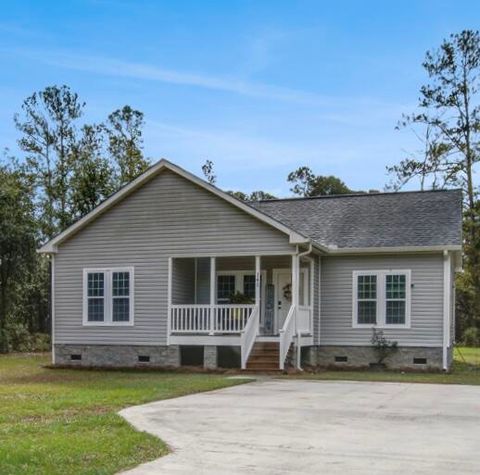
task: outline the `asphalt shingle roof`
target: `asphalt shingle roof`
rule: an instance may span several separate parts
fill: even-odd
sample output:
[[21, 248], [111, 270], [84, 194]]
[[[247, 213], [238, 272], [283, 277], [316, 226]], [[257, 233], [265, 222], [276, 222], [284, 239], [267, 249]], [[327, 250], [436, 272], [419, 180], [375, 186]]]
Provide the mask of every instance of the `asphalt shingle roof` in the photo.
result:
[[279, 221], [323, 246], [343, 248], [393, 247], [404, 246], [429, 246], [462, 245], [462, 194], [460, 190], [443, 191], [430, 191], [327, 196], [318, 197], [262, 201], [249, 203], [253, 207]]

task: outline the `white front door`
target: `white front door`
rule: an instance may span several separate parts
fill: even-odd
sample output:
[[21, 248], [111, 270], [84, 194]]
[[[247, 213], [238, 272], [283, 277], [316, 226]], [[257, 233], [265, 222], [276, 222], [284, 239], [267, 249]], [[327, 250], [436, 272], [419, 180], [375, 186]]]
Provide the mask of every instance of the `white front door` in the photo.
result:
[[282, 328], [290, 308], [292, 300], [291, 271], [289, 270], [277, 270], [274, 286], [275, 284], [276, 312], [276, 334]]

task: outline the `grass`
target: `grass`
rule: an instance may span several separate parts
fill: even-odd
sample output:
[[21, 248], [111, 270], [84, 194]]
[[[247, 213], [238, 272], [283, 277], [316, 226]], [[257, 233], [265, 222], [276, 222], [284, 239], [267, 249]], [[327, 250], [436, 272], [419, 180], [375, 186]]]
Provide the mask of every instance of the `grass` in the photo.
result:
[[[0, 356], [0, 474], [18, 475], [61, 474], [110, 474], [165, 455], [169, 448], [158, 438], [134, 430], [116, 412], [122, 407], [240, 384], [241, 380], [228, 379], [222, 375], [167, 373], [143, 371], [104, 371], [49, 369], [43, 366], [49, 362], [49, 355], [17, 355]], [[413, 373], [358, 371], [325, 371], [286, 376], [322, 380], [381, 381], [480, 385], [480, 348], [460, 348], [455, 350], [455, 362], [451, 373]]]
[[68, 370], [49, 369], [42, 367], [50, 361], [47, 355], [17, 355], [0, 356], [0, 473], [12, 475], [47, 474], [110, 474], [162, 456], [168, 452], [166, 445], [156, 437], [136, 431], [116, 413], [121, 408], [150, 401], [176, 397], [192, 393], [217, 389], [237, 384], [242, 381], [229, 379], [221, 375], [166, 373], [153, 372]]
[[436, 372], [410, 372], [388, 371], [346, 370], [326, 370], [313, 373], [303, 373], [297, 377], [304, 379], [327, 380], [373, 381], [394, 382], [424, 383], [451, 384], [480, 385], [480, 348], [456, 347], [454, 354], [454, 363], [450, 373]]

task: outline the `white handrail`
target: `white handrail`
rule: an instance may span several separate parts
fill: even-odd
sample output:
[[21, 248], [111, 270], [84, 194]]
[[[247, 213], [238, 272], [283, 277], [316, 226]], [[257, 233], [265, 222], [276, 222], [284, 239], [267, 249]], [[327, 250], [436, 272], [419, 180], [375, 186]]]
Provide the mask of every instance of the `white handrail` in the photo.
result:
[[295, 333], [295, 322], [296, 310], [294, 304], [290, 308], [282, 328], [279, 332], [280, 339], [279, 352], [279, 365], [281, 370], [283, 370], [285, 366], [285, 361], [290, 347], [293, 341]]
[[255, 306], [241, 334], [241, 368], [246, 369], [247, 362], [250, 354], [255, 342], [258, 333], [259, 323], [259, 307]]

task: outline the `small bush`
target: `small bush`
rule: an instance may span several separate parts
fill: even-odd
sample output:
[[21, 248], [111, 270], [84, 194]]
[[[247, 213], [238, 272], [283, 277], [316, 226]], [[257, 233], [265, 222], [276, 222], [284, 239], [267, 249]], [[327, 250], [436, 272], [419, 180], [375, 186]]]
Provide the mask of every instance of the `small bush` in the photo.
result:
[[385, 359], [389, 356], [394, 353], [398, 350], [398, 342], [389, 340], [385, 337], [383, 331], [373, 328], [371, 342], [378, 359], [377, 364], [383, 364]]
[[474, 347], [480, 347], [480, 331], [478, 328], [474, 327], [469, 327], [464, 331], [463, 338], [463, 343], [465, 346]]
[[50, 335], [43, 333], [30, 333], [25, 325], [21, 324], [11, 324], [5, 328], [0, 336], [0, 352], [7, 352], [11, 351], [20, 352], [40, 352], [49, 351], [51, 347], [51, 342]]

